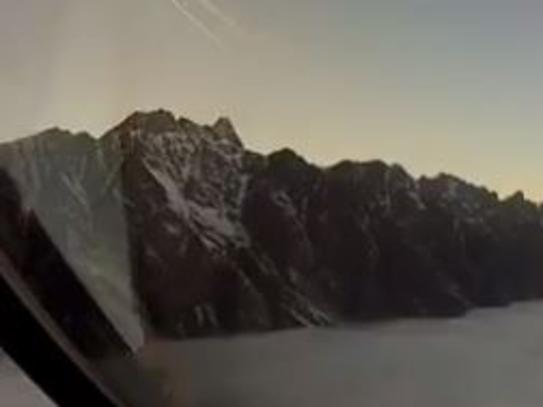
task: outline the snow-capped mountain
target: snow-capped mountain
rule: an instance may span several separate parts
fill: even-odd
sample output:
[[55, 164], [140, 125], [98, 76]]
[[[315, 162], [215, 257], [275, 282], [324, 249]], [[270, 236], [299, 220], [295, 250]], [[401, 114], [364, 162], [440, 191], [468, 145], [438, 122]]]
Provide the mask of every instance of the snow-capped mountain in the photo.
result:
[[134, 348], [143, 341], [144, 334], [186, 336], [280, 328], [405, 315], [460, 315], [475, 306], [494, 305], [543, 296], [543, 211], [519, 193], [502, 201], [493, 193], [449, 175], [416, 180], [401, 167], [377, 161], [363, 163], [344, 161], [328, 168], [316, 167], [288, 148], [265, 156], [245, 149], [230, 120], [221, 118], [212, 126], [200, 125], [162, 110], [133, 114], [99, 139], [55, 129], [0, 146], [0, 162], [16, 181], [26, 208], [32, 210], [77, 276], [96, 299], [115, 327]]

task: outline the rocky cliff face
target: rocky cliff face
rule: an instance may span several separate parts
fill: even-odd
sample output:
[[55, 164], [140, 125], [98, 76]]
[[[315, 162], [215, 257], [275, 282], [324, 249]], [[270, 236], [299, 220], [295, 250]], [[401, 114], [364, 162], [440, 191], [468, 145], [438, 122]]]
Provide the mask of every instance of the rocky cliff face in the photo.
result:
[[459, 315], [476, 306], [504, 305], [512, 301], [543, 296], [543, 210], [519, 194], [502, 201], [491, 192], [448, 175], [414, 180], [402, 167], [377, 161], [364, 163], [345, 161], [324, 169], [311, 164], [291, 150], [282, 150], [266, 156], [246, 150], [228, 119], [219, 119], [213, 126], [202, 126], [164, 111], [135, 113], [99, 139], [54, 129], [32, 137], [0, 146], [0, 161], [18, 182], [26, 205], [33, 209], [66, 259], [118, 328], [136, 346], [142, 340], [141, 325], [149, 333], [186, 336], [268, 329], [407, 315]]

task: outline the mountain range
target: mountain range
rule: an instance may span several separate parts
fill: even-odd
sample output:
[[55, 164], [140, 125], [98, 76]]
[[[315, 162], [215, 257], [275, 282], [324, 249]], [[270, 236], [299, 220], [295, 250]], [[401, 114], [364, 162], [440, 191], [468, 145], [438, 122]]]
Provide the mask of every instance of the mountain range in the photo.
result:
[[[212, 125], [201, 125], [163, 110], [135, 112], [99, 138], [54, 128], [32, 136], [0, 145], [0, 163], [5, 173], [0, 179], [0, 203], [3, 219], [0, 246], [13, 257], [21, 245], [28, 247], [28, 234], [4, 231], [24, 231], [30, 217], [43, 229], [41, 241], [51, 241], [40, 255], [30, 255], [28, 277], [36, 292], [55, 292], [51, 307], [59, 320], [76, 319], [87, 305], [75, 309], [54, 303], [70, 297], [69, 288], [78, 283], [100, 305], [100, 311], [92, 310], [93, 320], [106, 319], [133, 349], [152, 336], [191, 337], [401, 317], [462, 315], [474, 307], [507, 305], [511, 302], [543, 297], [543, 208], [518, 193], [501, 200], [496, 193], [447, 174], [416, 179], [400, 166], [377, 161], [361, 162], [346, 160], [328, 167], [316, 166], [288, 148], [265, 155], [246, 149], [229, 119], [222, 118]], [[57, 253], [57, 269], [41, 266], [49, 251]], [[94, 324], [76, 330], [96, 330]], [[69, 277], [72, 285], [59, 283]]]

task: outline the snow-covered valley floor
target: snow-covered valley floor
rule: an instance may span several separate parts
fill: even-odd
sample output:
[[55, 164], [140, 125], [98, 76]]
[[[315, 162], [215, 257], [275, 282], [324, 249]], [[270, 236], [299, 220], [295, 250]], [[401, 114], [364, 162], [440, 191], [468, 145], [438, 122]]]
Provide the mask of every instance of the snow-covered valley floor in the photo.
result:
[[508, 308], [476, 311], [461, 319], [435, 320], [406, 320], [379, 324], [322, 329], [305, 329], [252, 336], [241, 336], [228, 339], [212, 339], [155, 343], [144, 348], [138, 357], [160, 378], [179, 406], [202, 407], [422, 407], [538, 407], [543, 406], [543, 302], [517, 304]]

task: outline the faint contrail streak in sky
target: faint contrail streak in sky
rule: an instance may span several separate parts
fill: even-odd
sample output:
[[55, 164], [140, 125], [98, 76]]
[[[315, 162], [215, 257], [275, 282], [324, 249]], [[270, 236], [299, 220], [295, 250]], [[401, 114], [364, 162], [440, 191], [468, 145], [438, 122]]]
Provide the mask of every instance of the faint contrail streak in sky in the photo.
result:
[[223, 22], [223, 23], [241, 33], [243, 31], [239, 25], [234, 18], [227, 14], [220, 8], [215, 4], [213, 0], [197, 0], [208, 12], [212, 14]]
[[171, 0], [171, 1], [175, 8], [179, 11], [197, 28], [213, 42], [220, 48], [223, 50], [225, 49], [224, 45], [220, 38], [202, 21], [197, 17], [189, 11], [185, 4], [177, 0]]

